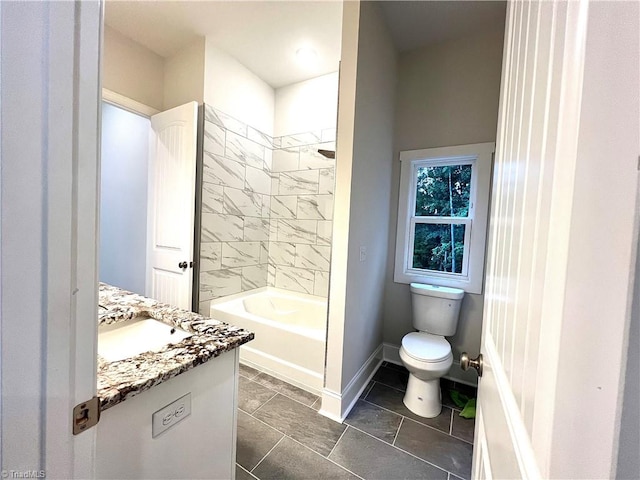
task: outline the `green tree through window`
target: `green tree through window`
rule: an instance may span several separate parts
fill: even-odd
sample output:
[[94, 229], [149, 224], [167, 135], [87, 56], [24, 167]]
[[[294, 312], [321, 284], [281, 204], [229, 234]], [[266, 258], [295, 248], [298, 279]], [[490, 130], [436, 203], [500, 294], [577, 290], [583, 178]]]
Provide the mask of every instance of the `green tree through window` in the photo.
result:
[[[415, 213], [416, 217], [446, 217], [453, 218], [468, 217], [469, 212], [472, 171], [472, 165], [429, 166], [416, 168], [416, 194]], [[462, 273], [465, 231], [465, 224], [449, 221], [445, 223], [416, 223], [414, 235], [413, 268], [455, 273]]]

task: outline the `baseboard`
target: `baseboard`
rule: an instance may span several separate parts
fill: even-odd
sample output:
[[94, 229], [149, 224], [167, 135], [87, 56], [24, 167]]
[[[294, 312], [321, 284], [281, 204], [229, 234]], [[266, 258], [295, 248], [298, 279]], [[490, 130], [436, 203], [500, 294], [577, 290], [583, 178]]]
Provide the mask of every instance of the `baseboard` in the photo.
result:
[[335, 392], [326, 388], [322, 391], [322, 405], [319, 413], [335, 421], [342, 423], [349, 413], [383, 361], [383, 345], [380, 345], [361, 367], [341, 393]]
[[385, 361], [399, 365], [403, 365], [399, 354], [400, 346], [392, 344], [387, 343], [383, 343], [383, 357], [384, 361]]
[[461, 367], [459, 361], [454, 361], [450, 371], [444, 378], [454, 381], [458, 383], [468, 385], [474, 387], [478, 387], [478, 377], [476, 371], [474, 370], [463, 371]]
[[[459, 361], [454, 360], [453, 364], [448, 374], [443, 377], [462, 384], [477, 387], [477, 376], [474, 370], [464, 371], [461, 369]], [[399, 355], [400, 346], [383, 342], [383, 359], [388, 362], [399, 365], [403, 365]]]
[[341, 413], [342, 409], [341, 408], [342, 402], [341, 395], [326, 388], [325, 388], [322, 393], [321, 407], [318, 413], [337, 422], [342, 423], [344, 419]]

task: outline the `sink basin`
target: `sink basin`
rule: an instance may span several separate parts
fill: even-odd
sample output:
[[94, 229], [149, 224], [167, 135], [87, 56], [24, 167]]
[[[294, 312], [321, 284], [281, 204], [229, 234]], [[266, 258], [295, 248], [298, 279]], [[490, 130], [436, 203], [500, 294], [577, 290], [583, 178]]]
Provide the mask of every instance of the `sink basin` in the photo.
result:
[[135, 356], [144, 352], [159, 350], [169, 344], [175, 344], [192, 335], [192, 334], [154, 319], [146, 317], [136, 317], [130, 320], [110, 325], [101, 326], [98, 330], [98, 354], [108, 361], [116, 361]]

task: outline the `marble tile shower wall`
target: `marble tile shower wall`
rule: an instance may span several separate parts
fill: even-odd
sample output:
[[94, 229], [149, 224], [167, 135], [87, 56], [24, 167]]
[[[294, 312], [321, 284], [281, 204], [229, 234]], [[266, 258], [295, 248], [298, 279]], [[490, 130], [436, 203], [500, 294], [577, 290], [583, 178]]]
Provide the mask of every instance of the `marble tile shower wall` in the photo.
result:
[[268, 274], [268, 285], [280, 288], [327, 297], [332, 231], [335, 160], [320, 154], [318, 150], [335, 151], [335, 128], [274, 138], [274, 148], [272, 156], [272, 184], [270, 210], [270, 232]]
[[208, 312], [210, 300], [270, 285], [280, 288], [323, 296], [328, 295], [328, 275], [333, 207], [334, 161], [319, 154], [318, 149], [335, 150], [335, 128], [273, 138], [207, 105], [205, 109], [200, 267], [200, 313]]

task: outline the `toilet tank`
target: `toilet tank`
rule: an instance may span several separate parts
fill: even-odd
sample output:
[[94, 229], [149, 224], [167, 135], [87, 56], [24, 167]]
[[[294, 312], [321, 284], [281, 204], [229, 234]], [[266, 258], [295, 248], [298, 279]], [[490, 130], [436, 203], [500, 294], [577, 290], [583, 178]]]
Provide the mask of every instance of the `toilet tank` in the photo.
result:
[[436, 335], [451, 336], [455, 334], [457, 327], [462, 300], [464, 295], [464, 291], [460, 289], [448, 287], [442, 287], [424, 284], [412, 283], [410, 287], [411, 292], [413, 319], [413, 325], [415, 329]]

